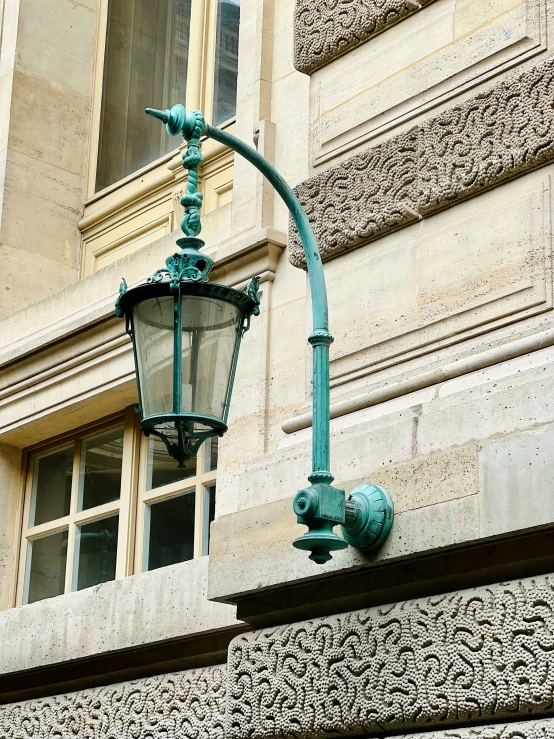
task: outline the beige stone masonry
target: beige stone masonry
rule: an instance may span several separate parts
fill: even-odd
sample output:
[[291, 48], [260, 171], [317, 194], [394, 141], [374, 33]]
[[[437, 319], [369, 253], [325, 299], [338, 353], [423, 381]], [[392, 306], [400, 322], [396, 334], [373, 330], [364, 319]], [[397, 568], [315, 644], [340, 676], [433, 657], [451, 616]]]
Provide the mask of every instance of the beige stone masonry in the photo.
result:
[[[471, 99], [376, 147], [353, 157], [301, 183], [296, 191], [313, 227], [323, 259], [329, 258], [374, 239], [550, 162], [554, 157], [554, 60], [548, 60], [519, 76], [510, 78]], [[304, 267], [304, 258], [296, 229], [290, 224], [290, 260], [295, 266]]]

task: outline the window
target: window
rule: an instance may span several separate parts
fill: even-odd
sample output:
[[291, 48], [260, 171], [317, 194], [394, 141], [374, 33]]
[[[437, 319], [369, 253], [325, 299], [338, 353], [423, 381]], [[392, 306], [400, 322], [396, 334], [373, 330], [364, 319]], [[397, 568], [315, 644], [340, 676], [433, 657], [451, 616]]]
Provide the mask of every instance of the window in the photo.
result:
[[177, 145], [159, 124], [145, 116], [144, 107], [167, 108], [177, 102], [184, 102], [187, 108], [201, 107], [215, 126], [235, 116], [236, 104], [240, 0], [108, 0], [106, 36], [96, 182], [96, 191], [103, 189], [169, 152]]
[[133, 409], [129, 409], [125, 416], [62, 440], [54, 446], [38, 449], [29, 454], [20, 567], [19, 603], [30, 603], [71, 591], [79, 590], [131, 574], [154, 569], [206, 555], [209, 549], [209, 528], [215, 514], [215, 490], [217, 458], [217, 441], [211, 438], [203, 445], [195, 459], [189, 461], [184, 469], [179, 469], [158, 439], [141, 436]]

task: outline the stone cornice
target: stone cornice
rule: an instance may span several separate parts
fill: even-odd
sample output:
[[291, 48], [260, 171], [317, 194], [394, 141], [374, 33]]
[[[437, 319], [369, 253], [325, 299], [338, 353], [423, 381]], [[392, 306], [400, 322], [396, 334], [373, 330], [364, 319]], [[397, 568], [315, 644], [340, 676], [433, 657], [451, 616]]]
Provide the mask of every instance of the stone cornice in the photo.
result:
[[335, 2], [319, 2], [315, 3], [311, 0], [296, 0], [294, 23], [294, 62], [296, 69], [306, 74], [310, 74], [392, 26], [430, 3], [434, 0], [339, 0]]
[[[373, 240], [554, 160], [554, 60], [547, 60], [529, 71], [501, 82], [487, 91], [428, 120], [412, 129], [308, 179], [297, 186], [296, 191], [314, 229], [322, 257], [329, 258]], [[290, 225], [290, 261], [297, 267], [305, 267], [303, 253], [296, 230]]]

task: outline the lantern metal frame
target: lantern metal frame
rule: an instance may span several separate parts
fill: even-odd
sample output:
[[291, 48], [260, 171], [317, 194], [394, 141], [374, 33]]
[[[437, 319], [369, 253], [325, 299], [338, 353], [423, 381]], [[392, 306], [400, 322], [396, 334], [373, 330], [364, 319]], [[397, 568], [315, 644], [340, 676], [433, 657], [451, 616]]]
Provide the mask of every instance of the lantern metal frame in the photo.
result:
[[[179, 467], [184, 467], [187, 461], [196, 455], [201, 444], [208, 438], [215, 435], [222, 436], [227, 430], [227, 421], [242, 336], [249, 329], [251, 316], [259, 314], [258, 278], [253, 278], [244, 291], [209, 282], [209, 273], [213, 266], [213, 260], [199, 251], [205, 243], [197, 238], [188, 236], [177, 241], [181, 249], [166, 259], [166, 267], [157, 271], [143, 283], [129, 289], [124, 279], [121, 284], [115, 311], [117, 316], [126, 318], [126, 330], [132, 340], [141, 419], [140, 426], [146, 436], [154, 435], [163, 442], [168, 452], [178, 463]], [[231, 304], [240, 310], [240, 317], [221, 418], [208, 414], [182, 411], [182, 304], [181, 299], [186, 296], [213, 299]], [[158, 298], [173, 298], [173, 383], [172, 394], [173, 412], [168, 412], [144, 415], [143, 398], [140, 376], [134, 321], [134, 308], [145, 301]], [[171, 426], [174, 433], [169, 433]]]
[[[146, 112], [164, 123], [169, 135], [182, 134], [188, 146], [183, 156], [183, 166], [188, 169], [187, 192], [180, 198], [185, 210], [181, 226], [187, 236], [197, 236], [200, 231], [200, 210], [203, 195], [197, 191], [199, 165], [202, 161], [200, 146], [202, 136], [210, 137], [233, 150], [255, 166], [273, 186], [284, 202], [297, 229], [304, 251], [312, 301], [313, 330], [307, 339], [313, 349], [312, 375], [313, 383], [312, 472], [309, 476], [310, 486], [299, 491], [295, 496], [293, 506], [298, 522], [307, 526], [309, 531], [292, 542], [294, 547], [311, 552], [310, 559], [321, 565], [331, 559], [331, 552], [345, 549], [349, 544], [365, 552], [375, 551], [384, 543], [392, 528], [394, 516], [394, 505], [387, 491], [377, 486], [363, 484], [346, 496], [344, 491], [332, 485], [334, 478], [330, 471], [330, 397], [329, 348], [334, 339], [329, 331], [327, 294], [323, 266], [314, 233], [300, 202], [284, 178], [257, 151], [229, 133], [206, 123], [200, 111], [188, 111], [180, 104], [164, 111], [147, 108]], [[245, 290], [257, 302], [250, 313], [259, 314], [259, 299], [257, 295], [257, 277]], [[341, 525], [343, 537], [339, 537], [333, 530], [336, 525]], [[118, 305], [126, 306], [125, 288]], [[245, 327], [247, 331], [250, 319], [248, 315]]]

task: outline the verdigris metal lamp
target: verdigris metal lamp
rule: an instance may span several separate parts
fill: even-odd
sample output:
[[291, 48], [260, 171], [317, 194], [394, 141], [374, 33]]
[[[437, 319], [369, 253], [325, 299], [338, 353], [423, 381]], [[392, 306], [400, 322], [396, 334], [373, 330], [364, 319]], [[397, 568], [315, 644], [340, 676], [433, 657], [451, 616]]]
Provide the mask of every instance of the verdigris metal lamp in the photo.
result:
[[[208, 125], [199, 111], [186, 112], [182, 104], [165, 111], [147, 109], [147, 113], [163, 121], [170, 136], [182, 134], [188, 145], [183, 157], [183, 165], [188, 171], [187, 192], [180, 200], [186, 211], [181, 225], [186, 237], [177, 242], [182, 250], [166, 260], [167, 268], [157, 272], [144, 284], [129, 290], [123, 280], [116, 306], [117, 315], [126, 316], [128, 330], [133, 340], [143, 429], [162, 438], [169, 452], [182, 465], [210, 434], [224, 434], [241, 335], [248, 328], [250, 316], [259, 314], [258, 281], [255, 277], [243, 292], [206, 282], [213, 262], [198, 249], [204, 244], [199, 239], [202, 195], [197, 192], [201, 135], [213, 138], [241, 155], [263, 173], [284, 201], [298, 230], [305, 254], [312, 296], [313, 331], [307, 339], [313, 348], [313, 404], [311, 485], [298, 492], [293, 503], [298, 522], [307, 525], [308, 531], [292, 543], [297, 548], [310, 551], [310, 559], [321, 564], [331, 559], [331, 552], [346, 548], [348, 543], [363, 551], [373, 551], [383, 544], [391, 530], [394, 514], [392, 499], [382, 487], [361, 484], [346, 497], [344, 491], [332, 486], [333, 476], [330, 471], [330, 426], [329, 347], [333, 340], [328, 328], [328, 307], [323, 267], [313, 232], [301, 205], [286, 181], [257, 151], [225, 131]], [[342, 528], [342, 539], [332, 530], [339, 524]], [[200, 306], [202, 300], [210, 302], [208, 307]]]
[[258, 278], [254, 278], [243, 291], [208, 282], [213, 260], [199, 251], [205, 245], [197, 236], [201, 229], [199, 211], [203, 196], [196, 192], [198, 165], [203, 160], [199, 148], [199, 135], [190, 141], [183, 165], [188, 168], [188, 194], [184, 196], [185, 213], [180, 225], [186, 236], [176, 241], [180, 249], [166, 260], [166, 267], [157, 271], [144, 283], [129, 289], [124, 279], [116, 305], [116, 315], [126, 318], [128, 331], [133, 344], [142, 428], [146, 435], [155, 435], [163, 441], [169, 454], [182, 466], [197, 453], [199, 447], [208, 437], [225, 433], [232, 389], [242, 335], [249, 328], [250, 316], [259, 314]]

